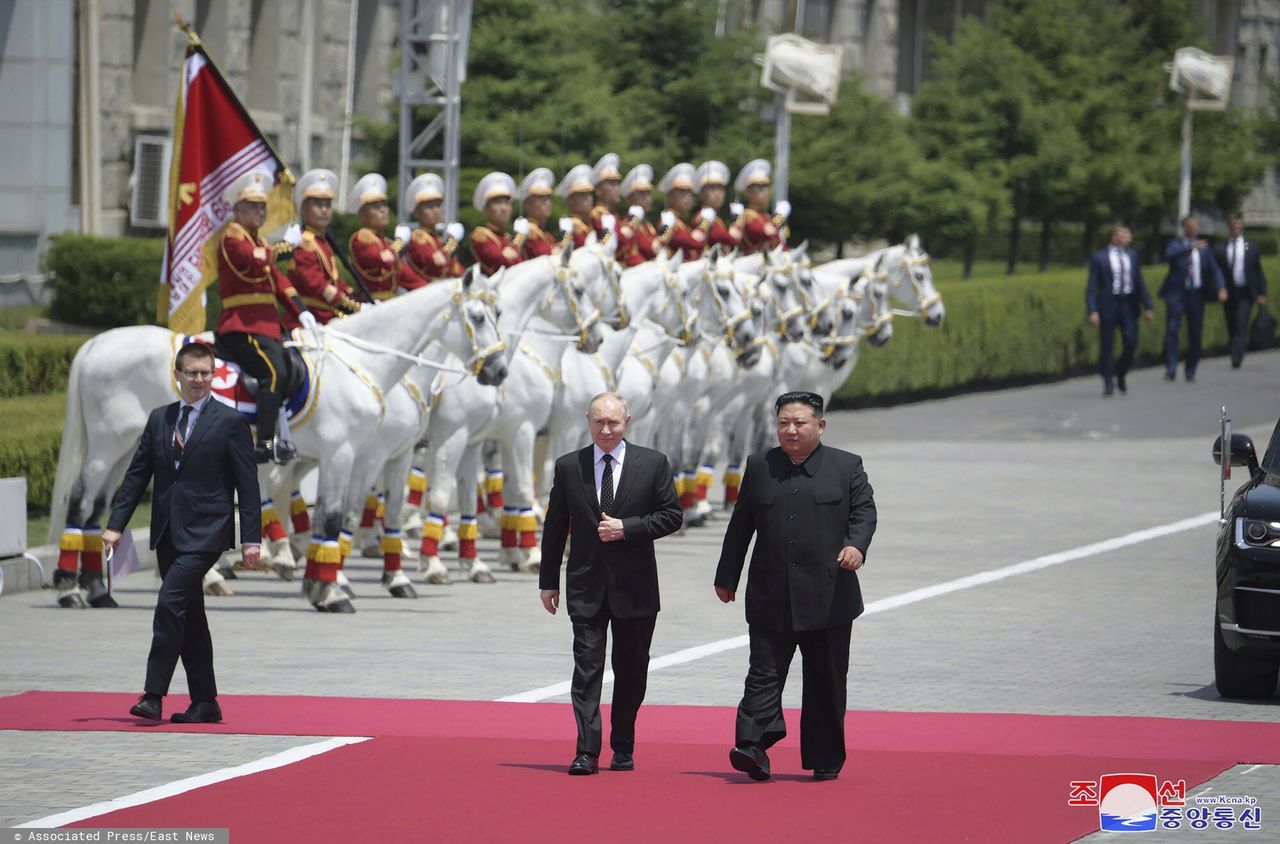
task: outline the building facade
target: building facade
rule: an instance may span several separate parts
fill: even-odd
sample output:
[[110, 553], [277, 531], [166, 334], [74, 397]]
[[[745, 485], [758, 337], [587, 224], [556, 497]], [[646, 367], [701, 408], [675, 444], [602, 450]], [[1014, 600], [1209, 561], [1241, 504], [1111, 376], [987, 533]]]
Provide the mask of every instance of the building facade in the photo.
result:
[[321, 165], [339, 172], [350, 159], [352, 135], [347, 117], [386, 120], [392, 105], [392, 64], [398, 37], [398, 4], [392, 0], [3, 0], [0, 7], [0, 139], [6, 154], [0, 159], [0, 275], [36, 272], [50, 235], [69, 230], [111, 236], [164, 234], [168, 162], [167, 151], [187, 36], [177, 28], [171, 8], [192, 25], [220, 70], [287, 164], [297, 172]]

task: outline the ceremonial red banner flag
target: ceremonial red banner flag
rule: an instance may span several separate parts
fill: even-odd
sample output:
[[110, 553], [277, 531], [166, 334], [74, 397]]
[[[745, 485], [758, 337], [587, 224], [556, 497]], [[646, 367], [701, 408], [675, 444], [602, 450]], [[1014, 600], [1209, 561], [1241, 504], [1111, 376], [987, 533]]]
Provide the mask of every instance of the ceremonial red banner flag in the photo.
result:
[[258, 169], [271, 174], [277, 183], [269, 198], [267, 218], [261, 232], [271, 232], [287, 224], [294, 215], [290, 193], [294, 178], [209, 58], [197, 36], [188, 29], [190, 41], [184, 62], [175, 115], [169, 189], [169, 217], [168, 238], [163, 267], [157, 321], [180, 333], [195, 334], [205, 330], [205, 290], [216, 278], [216, 251], [221, 227], [232, 217], [233, 208], [223, 201], [222, 194], [233, 181], [250, 170]]

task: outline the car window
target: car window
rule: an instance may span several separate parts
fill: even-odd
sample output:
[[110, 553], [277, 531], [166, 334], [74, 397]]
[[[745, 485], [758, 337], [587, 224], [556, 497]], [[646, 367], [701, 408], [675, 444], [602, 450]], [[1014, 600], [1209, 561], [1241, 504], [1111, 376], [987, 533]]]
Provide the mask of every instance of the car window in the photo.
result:
[[1271, 437], [1269, 445], [1266, 452], [1262, 458], [1261, 465], [1272, 471], [1280, 472], [1280, 421], [1278, 421]]

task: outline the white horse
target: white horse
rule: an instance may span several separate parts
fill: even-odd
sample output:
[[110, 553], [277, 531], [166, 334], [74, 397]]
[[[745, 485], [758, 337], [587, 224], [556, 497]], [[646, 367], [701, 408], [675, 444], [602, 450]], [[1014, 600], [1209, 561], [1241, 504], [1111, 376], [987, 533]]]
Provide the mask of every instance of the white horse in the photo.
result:
[[[60, 534], [63, 550], [89, 549], [89, 536], [100, 546], [100, 524], [114, 489], [118, 486], [151, 409], [177, 399], [172, 360], [183, 338], [170, 330], [151, 326], [114, 329], [89, 340], [77, 353], [69, 377], [67, 414], [51, 506], [51, 540]], [[385, 391], [401, 377], [409, 364], [393, 355], [368, 353], [350, 344], [373, 335], [383, 347], [414, 355], [430, 342], [439, 342], [467, 357], [472, 347], [457, 319], [439, 320], [451, 308], [458, 289], [443, 286], [435, 290], [425, 289], [341, 320], [342, 331], [323, 330], [324, 348], [307, 352], [316, 386], [310, 412], [292, 424], [292, 436], [301, 456], [317, 461], [322, 469], [316, 516], [323, 529], [314, 539], [334, 549], [325, 562], [341, 562], [337, 550], [350, 467], [376, 426]], [[63, 555], [56, 583], [61, 606], [83, 605], [75, 587], [74, 556]], [[475, 364], [486, 381], [500, 381], [505, 374], [505, 360], [496, 352]], [[322, 596], [326, 608], [349, 606], [345, 594], [335, 588]], [[258, 472], [263, 492], [271, 490], [269, 465]], [[273, 506], [269, 495], [264, 495], [264, 511]]]
[[[460, 557], [475, 581], [493, 579], [475, 554], [474, 541], [476, 535], [475, 484], [479, 468], [479, 445], [486, 440], [497, 440], [502, 454], [506, 508], [504, 512], [501, 561], [525, 572], [536, 571], [539, 563], [534, 506], [533, 449], [536, 433], [548, 423], [555, 394], [556, 368], [566, 342], [576, 342], [582, 350], [593, 354], [600, 346], [599, 313], [587, 298], [581, 272], [603, 268], [588, 252], [574, 262], [569, 248], [560, 255], [535, 259], [510, 268], [497, 286], [500, 331], [519, 339], [512, 345], [511, 376], [500, 391], [463, 381], [432, 409], [422, 467], [430, 483], [428, 494], [430, 511], [423, 528], [421, 553], [428, 583], [448, 583], [447, 570], [439, 560], [439, 543], [443, 537], [447, 508], [456, 499], [460, 510]], [[507, 319], [511, 309], [532, 304], [537, 310], [538, 319]]]

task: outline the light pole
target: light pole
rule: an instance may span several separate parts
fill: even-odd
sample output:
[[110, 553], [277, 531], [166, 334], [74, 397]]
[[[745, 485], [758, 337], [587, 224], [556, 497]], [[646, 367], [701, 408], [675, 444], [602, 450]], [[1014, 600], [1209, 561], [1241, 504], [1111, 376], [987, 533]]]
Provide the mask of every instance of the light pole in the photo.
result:
[[1193, 111], [1221, 111], [1227, 107], [1235, 60], [1229, 56], [1214, 56], [1192, 46], [1175, 50], [1174, 61], [1165, 65], [1165, 69], [1170, 75], [1170, 89], [1185, 96], [1182, 126], [1178, 212], [1179, 221], [1190, 214], [1193, 123]]

